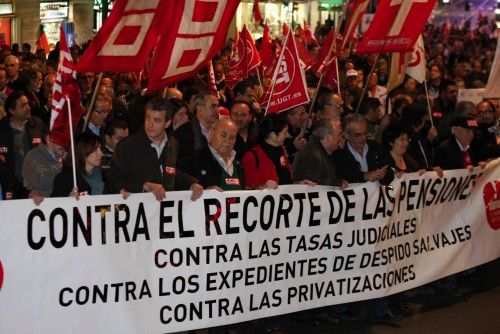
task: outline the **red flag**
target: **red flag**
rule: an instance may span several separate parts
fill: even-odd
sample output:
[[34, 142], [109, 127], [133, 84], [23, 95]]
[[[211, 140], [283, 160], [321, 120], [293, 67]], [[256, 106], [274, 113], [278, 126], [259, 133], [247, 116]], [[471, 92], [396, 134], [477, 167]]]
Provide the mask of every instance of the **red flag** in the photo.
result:
[[326, 71], [322, 82], [322, 86], [328, 88], [333, 91], [336, 91], [338, 86], [337, 73], [337, 69], [335, 63], [335, 61], [333, 61], [333, 66], [329, 66]]
[[171, 18], [175, 17], [178, 4], [183, 1], [169, 2], [169, 6], [164, 5], [168, 2], [159, 1], [117, 0], [114, 4], [113, 10], [79, 61], [76, 69], [80, 72], [104, 71], [121, 72], [132, 72], [142, 70], [160, 34], [160, 27], [162, 16]]
[[298, 44], [296, 40], [296, 45], [298, 53], [302, 68], [306, 71], [307, 70], [316, 63], [316, 60], [306, 48], [303, 44], [299, 43]]
[[343, 50], [349, 41], [352, 40], [354, 33], [367, 9], [368, 3], [369, 5], [369, 0], [354, 0], [349, 7], [350, 11], [342, 32], [343, 38], [339, 49]]
[[207, 61], [213, 58], [225, 44], [229, 27], [240, 1], [236, 0], [203, 1], [195, 0], [185, 0], [183, 1], [164, 1], [169, 6], [175, 6], [179, 7], [172, 23], [163, 25], [163, 30], [155, 52], [151, 72], [151, 76], [148, 86], [148, 90], [154, 90], [170, 84], [193, 76], [205, 65]]
[[336, 54], [336, 52], [333, 48], [334, 31], [332, 29], [327, 36], [324, 43], [317, 61], [313, 66], [313, 71], [319, 76], [326, 71], [327, 67], [331, 64]]
[[262, 41], [260, 45], [259, 53], [261, 60], [261, 65], [263, 68], [263, 72], [267, 68], [271, 66], [272, 66], [273, 62], [275, 59], [275, 54], [274, 56], [273, 51], [272, 40], [270, 35], [269, 26], [267, 22], [266, 22], [264, 26]]
[[300, 24], [298, 24], [296, 30], [296, 40], [297, 40], [301, 43], [305, 43], [306, 41], [306, 37], [304, 29], [302, 28]]
[[317, 45], [319, 44], [316, 38], [312, 29], [306, 20], [304, 20], [304, 31], [305, 41], [308, 46], [311, 45], [315, 44]]
[[227, 86], [231, 89], [235, 86], [237, 82], [247, 77], [248, 71], [247, 50], [243, 40], [240, 36], [238, 31], [236, 31], [233, 43], [232, 50], [232, 56], [229, 62], [228, 71], [225, 77], [225, 82]]
[[402, 52], [411, 51], [419, 36], [434, 7], [436, 0], [381, 0], [371, 24], [358, 46], [357, 53], [367, 53]]
[[[264, 105], [268, 105], [266, 113], [277, 113], [309, 102], [309, 99], [303, 70], [301, 69], [295, 41], [288, 26], [284, 24], [283, 29], [284, 43], [282, 51], [273, 75], [273, 85], [271, 91], [267, 91], [263, 96]], [[271, 94], [270, 101], [268, 100]]]
[[[211, 1], [189, 0], [180, 1], [152, 0], [145, 1], [135, 0], [117, 0], [111, 13], [78, 64], [78, 71], [102, 71], [129, 72], [141, 70], [154, 47], [155, 53], [152, 64], [148, 90], [155, 90], [184, 79], [191, 77], [201, 69], [224, 45], [230, 23], [239, 4], [240, 0], [225, 0]], [[164, 24], [164, 18], [169, 18], [169, 24]]]
[[[60, 30], [60, 49], [59, 64], [55, 82], [53, 87], [52, 100], [51, 120], [50, 124], [51, 136], [52, 140], [61, 146], [70, 147], [70, 126], [76, 127], [79, 120], [83, 112], [80, 101], [80, 92], [76, 77], [75, 64], [73, 63], [71, 55], [67, 46], [64, 30], [61, 25]], [[68, 106], [66, 102], [66, 96], [70, 98], [72, 117], [72, 124], [69, 123]]]
[[218, 96], [218, 92], [216, 82], [212, 61], [208, 61], [207, 63], [208, 81], [209, 87], [215, 96]]
[[50, 52], [49, 44], [45, 33], [43, 29], [43, 28], [42, 24], [40, 27], [41, 33], [37, 41], [36, 42], [36, 49], [44, 49], [46, 55], [47, 54]]
[[254, 21], [258, 24], [260, 24], [263, 20], [263, 19], [259, 6], [259, 0], [254, 0], [253, 5], [253, 15]]
[[261, 64], [261, 59], [251, 35], [247, 28], [246, 23], [243, 27], [241, 34], [241, 39], [243, 40], [246, 50], [248, 66], [248, 71], [250, 71], [255, 68]]

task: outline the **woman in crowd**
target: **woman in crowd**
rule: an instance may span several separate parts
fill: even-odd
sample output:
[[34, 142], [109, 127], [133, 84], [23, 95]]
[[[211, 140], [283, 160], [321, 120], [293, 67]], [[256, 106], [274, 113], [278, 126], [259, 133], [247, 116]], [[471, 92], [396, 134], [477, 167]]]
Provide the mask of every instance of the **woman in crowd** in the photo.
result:
[[189, 107], [187, 103], [182, 100], [175, 98], [173, 98], [169, 100], [171, 102], [174, 107], [174, 113], [172, 116], [172, 124], [171, 128], [173, 132], [174, 131], [179, 127], [185, 123], [189, 122]]
[[406, 130], [401, 125], [391, 124], [384, 129], [382, 133], [382, 144], [389, 152], [392, 159], [392, 162], [389, 167], [394, 169], [396, 176], [403, 172], [407, 172], [409, 173], [419, 171], [421, 168], [416, 160], [406, 153], [409, 145], [409, 136]]
[[246, 186], [249, 189], [258, 189], [271, 188], [275, 189], [281, 184], [292, 184], [291, 166], [284, 145], [288, 132], [287, 120], [282, 114], [271, 114], [263, 118], [260, 126], [259, 143], [243, 155], [242, 161]]
[[[72, 171], [71, 166], [66, 166], [60, 174], [55, 178], [52, 197], [59, 197], [72, 196], [77, 197], [81, 195], [100, 195], [104, 193], [104, 183], [102, 179], [100, 166], [103, 154], [101, 148], [100, 138], [93, 134], [83, 133], [75, 140], [75, 160], [77, 183], [77, 189], [74, 189]], [[71, 158], [66, 160], [71, 162]]]

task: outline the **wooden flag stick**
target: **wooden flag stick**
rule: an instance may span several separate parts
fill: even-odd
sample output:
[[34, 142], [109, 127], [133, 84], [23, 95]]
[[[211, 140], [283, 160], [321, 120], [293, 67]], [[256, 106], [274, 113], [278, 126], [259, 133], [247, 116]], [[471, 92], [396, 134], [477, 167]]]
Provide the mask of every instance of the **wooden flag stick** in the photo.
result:
[[66, 94], [66, 100], [68, 112], [69, 127], [70, 137], [70, 144], [71, 154], [72, 164], [73, 184], [73, 189], [77, 189], [76, 167], [75, 158], [74, 139], [73, 130], [72, 111], [69, 97]]
[[355, 113], [358, 113], [362, 102], [365, 95], [366, 94], [369, 83], [369, 82], [374, 71], [378, 60], [379, 54], [377, 54], [376, 59], [375, 57], [374, 63], [367, 78], [366, 83], [364, 86], [364, 88], [361, 96], [355, 111]]
[[81, 132], [85, 132], [88, 126], [91, 114], [93, 111], [93, 107], [94, 107], [98, 91], [102, 79], [103, 73], [104, 72], [100, 72], [98, 76], [97, 82], [95, 87], [94, 90], [90, 104], [88, 107], [87, 111], [87, 115], [86, 115], [84, 124]]

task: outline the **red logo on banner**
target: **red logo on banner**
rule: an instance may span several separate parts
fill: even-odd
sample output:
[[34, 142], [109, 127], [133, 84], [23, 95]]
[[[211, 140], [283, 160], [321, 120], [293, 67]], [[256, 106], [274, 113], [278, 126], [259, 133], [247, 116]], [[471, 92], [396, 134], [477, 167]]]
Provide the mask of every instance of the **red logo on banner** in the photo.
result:
[[3, 270], [2, 262], [0, 260], [0, 290], [1, 290], [3, 282], [4, 271]]
[[487, 221], [491, 228], [495, 230], [500, 229], [500, 181], [493, 181], [486, 184], [483, 189], [483, 196], [486, 213]]
[[174, 167], [167, 167], [169, 166], [165, 167], [165, 173], [169, 175], [175, 175], [176, 173], [176, 168]]
[[431, 13], [437, 0], [381, 0], [378, 6], [372, 22], [358, 46], [357, 53], [374, 53], [411, 51]]
[[225, 181], [226, 184], [229, 185], [240, 185], [240, 183], [239, 179], [235, 178], [226, 178]]
[[[309, 97], [307, 93], [307, 89], [304, 76], [303, 71], [300, 65], [299, 58], [295, 42], [288, 26], [284, 25], [284, 34], [286, 42], [274, 72], [273, 76], [274, 80], [273, 85], [270, 90], [265, 93], [262, 100], [264, 101], [263, 105], [268, 105], [267, 109], [267, 113], [277, 113], [309, 102]], [[269, 97], [272, 90], [272, 95], [269, 99]]]

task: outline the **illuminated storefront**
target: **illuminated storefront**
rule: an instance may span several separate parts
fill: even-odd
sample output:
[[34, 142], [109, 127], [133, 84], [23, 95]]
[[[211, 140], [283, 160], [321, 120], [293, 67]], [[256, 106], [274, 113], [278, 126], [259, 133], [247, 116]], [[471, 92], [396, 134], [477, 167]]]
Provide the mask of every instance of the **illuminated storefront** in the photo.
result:
[[[305, 19], [314, 30], [319, 23], [321, 25], [335, 22], [342, 10], [343, 0], [319, 0], [281, 1], [273, 0], [268, 1], [260, 0], [260, 9], [264, 19], [268, 21], [272, 35], [277, 36], [281, 35], [281, 27], [283, 23], [287, 23], [293, 27], [299, 24], [302, 25]], [[236, 14], [236, 26], [240, 31], [245, 22], [256, 39], [262, 36], [262, 27], [255, 24], [252, 16], [253, 4], [253, 0], [243, 0], [240, 5]]]
[[0, 1], [0, 45], [6, 44], [9, 45], [11, 44], [12, 36], [12, 25], [14, 16], [13, 11], [13, 7], [12, 0], [8, 1]]

